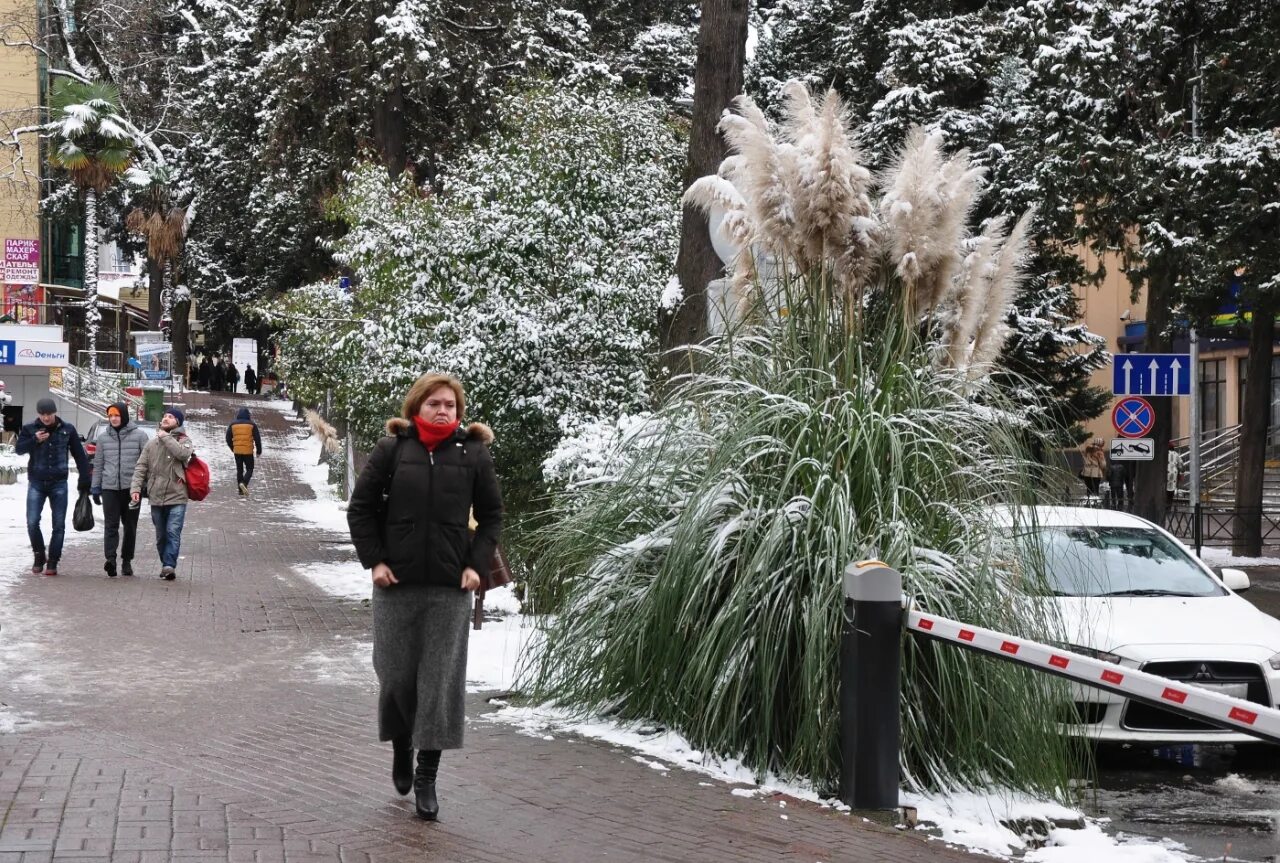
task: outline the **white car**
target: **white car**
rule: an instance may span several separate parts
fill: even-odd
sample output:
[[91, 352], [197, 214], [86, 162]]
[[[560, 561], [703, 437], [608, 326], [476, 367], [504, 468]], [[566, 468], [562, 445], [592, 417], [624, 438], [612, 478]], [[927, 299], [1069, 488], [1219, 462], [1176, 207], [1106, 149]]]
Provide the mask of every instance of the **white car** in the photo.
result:
[[[1066, 647], [1077, 652], [1272, 707], [1280, 705], [1280, 621], [1260, 611], [1233, 591], [1249, 589], [1247, 573], [1224, 568], [1221, 579], [1175, 537], [1148, 521], [1126, 513], [1094, 508], [1036, 507], [1034, 530], [1064, 627]], [[1224, 730], [1100, 690], [1072, 684], [1078, 724], [1068, 730], [1102, 741], [1144, 744], [1193, 743], [1255, 743], [1258, 738]]]

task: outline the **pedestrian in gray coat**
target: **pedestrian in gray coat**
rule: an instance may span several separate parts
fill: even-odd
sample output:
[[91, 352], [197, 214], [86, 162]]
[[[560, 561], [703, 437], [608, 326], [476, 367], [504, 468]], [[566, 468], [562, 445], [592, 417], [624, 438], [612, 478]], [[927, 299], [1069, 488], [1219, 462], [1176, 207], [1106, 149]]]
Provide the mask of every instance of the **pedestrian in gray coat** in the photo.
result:
[[[379, 737], [393, 744], [393, 784], [402, 795], [415, 790], [417, 815], [429, 821], [437, 818], [436, 782], [441, 750], [461, 748], [463, 737], [466, 664], [470, 597], [488, 571], [501, 530], [502, 498], [488, 446], [493, 434], [482, 423], [460, 424], [466, 402], [461, 384], [449, 375], [430, 374], [420, 377], [406, 395], [401, 417], [387, 420], [388, 435], [377, 444], [357, 482], [347, 509], [350, 533], [361, 563], [372, 570], [374, 665], [379, 681]], [[470, 513], [478, 524], [473, 535], [468, 530]], [[416, 773], [413, 768], [413, 749], [418, 749]]]
[[[104, 569], [109, 577], [117, 576], [116, 553], [119, 545], [121, 554], [120, 574], [131, 577], [140, 507], [131, 506], [130, 488], [137, 463], [149, 439], [141, 427], [130, 425], [127, 403], [119, 402], [108, 407], [106, 413], [110, 427], [96, 437], [91, 492], [95, 503], [103, 506], [104, 526]], [[122, 544], [120, 540], [120, 526], [124, 527]]]

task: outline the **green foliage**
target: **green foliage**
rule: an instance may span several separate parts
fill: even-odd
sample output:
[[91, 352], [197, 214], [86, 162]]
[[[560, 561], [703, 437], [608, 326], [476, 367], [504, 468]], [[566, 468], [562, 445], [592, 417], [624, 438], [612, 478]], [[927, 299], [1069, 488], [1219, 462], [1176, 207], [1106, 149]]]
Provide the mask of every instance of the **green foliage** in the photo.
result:
[[[992, 562], [989, 505], [1028, 500], [1023, 435], [975, 405], [972, 385], [960, 374], [935, 368], [895, 314], [880, 314], [867, 324], [867, 341], [812, 329], [809, 318], [795, 315], [779, 326], [730, 337], [704, 352], [705, 372], [679, 383], [643, 432], [631, 436], [606, 476], [566, 492], [546, 530], [538, 595], [562, 599], [529, 682], [535, 698], [671, 724], [712, 754], [744, 758], [755, 770], [807, 777], [830, 790], [838, 773], [837, 651], [841, 621], [840, 575], [846, 563], [863, 558], [881, 558], [906, 573], [909, 592], [930, 610], [1004, 631], [1044, 637], [1053, 624], [1018, 603]], [[1059, 735], [1046, 705], [1065, 698], [1060, 686], [967, 654], [906, 642], [903, 763], [909, 781], [923, 788], [988, 782], [1062, 794], [1079, 756]], [[999, 403], [1000, 394], [984, 386], [981, 394]], [[998, 758], [988, 747], [1001, 740]]]
[[49, 154], [50, 163], [66, 170], [78, 186], [100, 192], [109, 186], [131, 163], [137, 142], [120, 117], [120, 94], [118, 88], [107, 82], [86, 83], [67, 78], [58, 78], [49, 96], [51, 118], [46, 127], [56, 144]]
[[[812, 102], [803, 88], [788, 83], [786, 116], [776, 137], [749, 99], [721, 123], [734, 151], [715, 176], [698, 179], [685, 198], [724, 208], [740, 253], [732, 275], [736, 285], [750, 278], [739, 323], [700, 349], [695, 373], [675, 381], [648, 421], [631, 422], [614, 449], [556, 496], [531, 592], [554, 610], [524, 680], [535, 699], [671, 725], [706, 752], [833, 789], [838, 776], [838, 648], [842, 617], [841, 574], [847, 563], [871, 557], [902, 570], [910, 596], [935, 613], [1045, 640], [1059, 631], [1052, 608], [1033, 599], [1042, 592], [1035, 562], [1009, 558], [998, 511], [1019, 522], [1021, 505], [1034, 502], [1034, 468], [1026, 447], [1038, 434], [991, 378], [1022, 253], [1025, 220], [969, 237], [965, 219], [980, 182], [963, 154], [945, 158], [934, 139], [913, 132], [873, 202], [837, 97]], [[908, 784], [922, 788], [999, 785], [1064, 796], [1083, 754], [1059, 733], [1054, 706], [1067, 700], [1060, 683], [978, 657], [904, 641], [903, 765]]]
[[542, 492], [541, 461], [565, 432], [595, 418], [647, 407], [655, 359], [657, 303], [674, 264], [678, 223], [679, 163], [683, 148], [660, 103], [605, 91], [590, 94], [539, 86], [504, 98], [499, 131], [448, 169], [440, 195], [418, 189], [407, 176], [392, 181], [378, 165], [365, 164], [352, 173], [343, 192], [330, 201], [329, 215], [346, 226], [346, 234], [332, 245], [333, 256], [354, 274], [355, 294], [344, 297], [331, 282], [318, 283], [267, 307], [266, 314], [280, 334], [282, 365], [293, 389], [311, 399], [331, 387], [339, 410], [347, 412], [363, 445], [375, 440], [411, 382], [428, 369], [457, 373], [468, 389], [468, 417], [489, 423], [496, 433], [495, 454], [511, 509], [518, 513]]

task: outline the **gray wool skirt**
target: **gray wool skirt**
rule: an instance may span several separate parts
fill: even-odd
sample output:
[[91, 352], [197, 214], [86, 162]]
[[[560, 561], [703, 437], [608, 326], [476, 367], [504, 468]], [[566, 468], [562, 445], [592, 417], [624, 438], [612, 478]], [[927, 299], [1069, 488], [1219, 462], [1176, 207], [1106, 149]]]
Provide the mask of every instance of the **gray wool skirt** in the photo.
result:
[[450, 587], [402, 584], [373, 590], [373, 664], [380, 686], [378, 715], [380, 740], [386, 741], [411, 736], [414, 748], [442, 750], [462, 748], [465, 719], [465, 686], [471, 600], [471, 593]]

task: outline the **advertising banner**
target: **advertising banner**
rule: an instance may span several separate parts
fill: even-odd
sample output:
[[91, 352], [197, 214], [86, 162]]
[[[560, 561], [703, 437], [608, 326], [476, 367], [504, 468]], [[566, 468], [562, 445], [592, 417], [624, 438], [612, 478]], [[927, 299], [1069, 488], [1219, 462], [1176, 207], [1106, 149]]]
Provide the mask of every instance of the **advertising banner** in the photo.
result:
[[40, 241], [35, 239], [5, 238], [3, 281], [8, 284], [23, 285], [33, 285], [39, 283], [40, 255]]
[[232, 362], [236, 367], [239, 378], [235, 388], [237, 392], [246, 392], [244, 379], [246, 367], [253, 367], [256, 374], [260, 374], [262, 370], [258, 368], [257, 345], [256, 339], [248, 338], [233, 338], [232, 343]]
[[44, 302], [44, 287], [37, 285], [0, 284], [0, 314], [9, 316], [14, 322], [24, 324], [39, 324], [41, 308]]
[[15, 340], [0, 340], [0, 366], [64, 367], [68, 365], [69, 347], [67, 343]]

